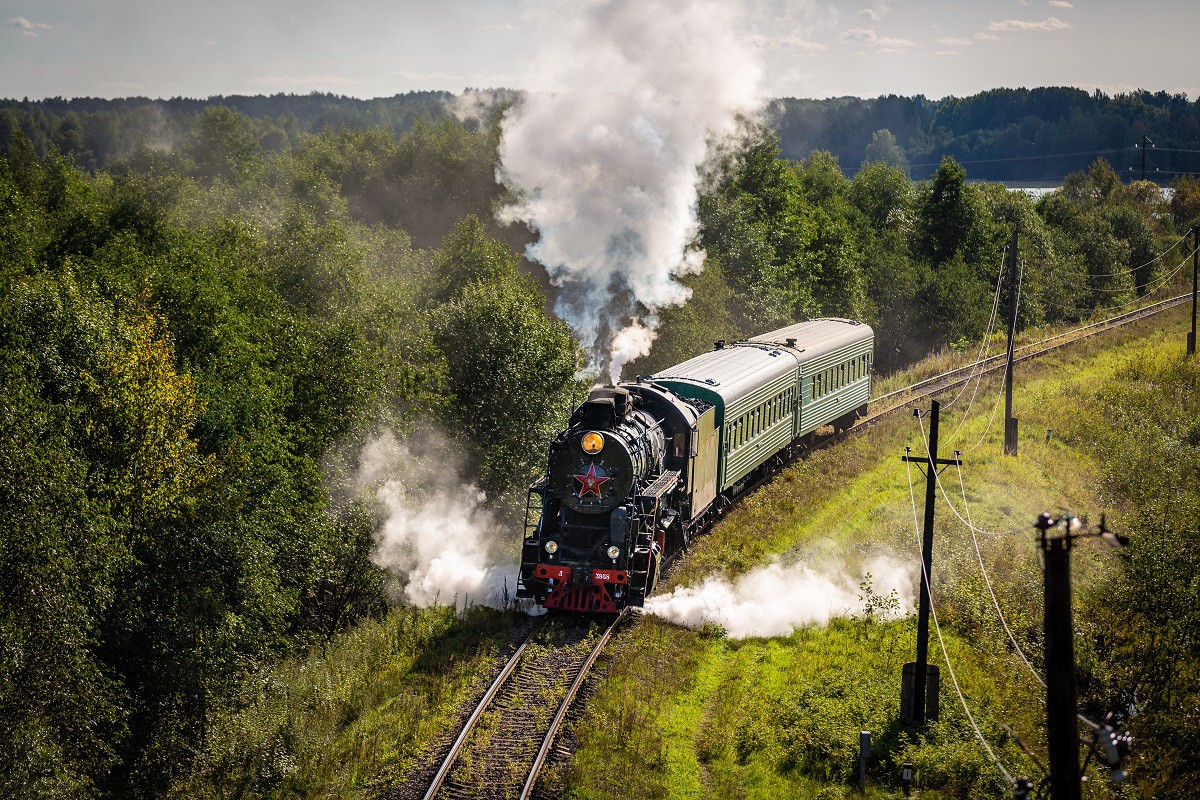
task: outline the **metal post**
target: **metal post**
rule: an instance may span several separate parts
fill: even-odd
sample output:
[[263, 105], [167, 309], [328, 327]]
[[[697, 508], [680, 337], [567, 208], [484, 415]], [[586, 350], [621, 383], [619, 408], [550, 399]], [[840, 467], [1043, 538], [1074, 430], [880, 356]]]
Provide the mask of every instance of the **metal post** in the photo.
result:
[[1012, 414], [1012, 401], [1014, 342], [1018, 310], [1018, 230], [1014, 227], [1010, 244], [1009, 299], [1009, 317], [1006, 366], [1005, 375], [1005, 413], [1004, 436], [1004, 454], [1017, 456], [1017, 421]]
[[1048, 534], [1057, 524], [1046, 514], [1042, 514], [1036, 524], [1041, 532], [1041, 545], [1044, 555], [1044, 624], [1046, 675], [1047, 736], [1050, 776], [1050, 795], [1053, 800], [1081, 800], [1081, 791], [1077, 718], [1077, 702], [1074, 663], [1070, 576], [1071, 525], [1073, 518], [1067, 514], [1058, 522], [1064, 527], [1060, 535], [1052, 537]]
[[[957, 452], [954, 459], [937, 458], [940, 416], [940, 402], [933, 399], [929, 413], [930, 429], [927, 455], [923, 458], [906, 455], [902, 460], [924, 465], [927, 480], [922, 540], [920, 592], [916, 652], [916, 662], [905, 665], [905, 684], [910, 671], [912, 676], [911, 695], [902, 687], [902, 716], [922, 724], [926, 719], [928, 706], [931, 710], [930, 717], [936, 721], [938, 706], [936, 702], [937, 670], [928, 666], [928, 630], [931, 600], [932, 560], [935, 503], [937, 487], [937, 470], [939, 465], [961, 464]], [[930, 703], [929, 675], [934, 679], [934, 701]]]
[[1193, 275], [1191, 329], [1187, 342], [1187, 355], [1194, 355], [1196, 351], [1197, 327], [1197, 273], [1200, 268], [1198, 264], [1200, 260], [1200, 228], [1193, 227], [1192, 234], [1194, 251], [1193, 256]]
[[871, 733], [868, 731], [860, 731], [860, 745], [858, 769], [858, 780], [860, 791], [865, 791], [867, 764], [870, 754], [870, 748]]
[[1146, 180], [1147, 164], [1147, 143], [1149, 140], [1147, 136], [1143, 133], [1141, 145], [1141, 180]]

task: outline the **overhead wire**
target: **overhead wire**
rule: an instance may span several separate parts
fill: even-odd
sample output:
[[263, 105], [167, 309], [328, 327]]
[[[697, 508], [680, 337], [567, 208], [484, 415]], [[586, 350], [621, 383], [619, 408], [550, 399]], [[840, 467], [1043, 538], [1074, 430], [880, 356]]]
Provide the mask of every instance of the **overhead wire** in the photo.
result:
[[[1090, 292], [1109, 293], [1118, 294], [1141, 289], [1146, 289], [1154, 284], [1159, 284], [1156, 289], [1171, 279], [1181, 270], [1187, 259], [1191, 257], [1191, 252], [1185, 258], [1183, 262], [1170, 273], [1150, 280], [1143, 284], [1140, 284], [1129, 287], [1092, 287], [1088, 286], [1080, 287], [1085, 291]], [[1088, 276], [1091, 277], [1102, 277], [1100, 276]]]
[[[983, 735], [970, 710], [957, 680], [940, 628], [933, 599], [932, 587], [922, 556], [921, 561], [921, 577], [929, 602], [930, 613], [943, 657], [952, 680], [952, 684], [959, 699], [965, 714], [977, 738], [991, 760], [1010, 785], [1015, 785], [1015, 780], [995, 753]], [[917, 516], [911, 471], [911, 462], [905, 462], [908, 474], [909, 489], [919, 554], [921, 551], [921, 534]], [[936, 468], [930, 455], [929, 469], [933, 469], [936, 476]], [[924, 702], [924, 698], [918, 698], [915, 702]]]
[[[1098, 155], [1108, 153], [1126, 152], [1126, 148], [1110, 148], [1101, 150], [1087, 151], [1081, 151], [1073, 153], [1047, 154], [995, 158], [989, 159], [956, 160], [960, 165], [1036, 160], [1076, 157]], [[909, 164], [909, 168], [918, 167], [939, 166], [941, 162], [930, 162]]]
[[1012, 632], [1007, 622], [994, 591], [984, 563], [969, 508], [962, 474], [961, 463], [956, 463], [957, 472], [968, 525], [978, 562], [985, 585], [1001, 623], [1017, 655], [1029, 670], [1037, 682], [1045, 688], [1046, 685], [1044, 680], [1026, 656]]
[[1184, 234], [1170, 246], [1153, 258], [1141, 265], [1109, 273], [1072, 273], [1085, 277], [1093, 278], [1100, 277], [1114, 277], [1133, 273], [1139, 270], [1151, 265], [1162, 258], [1168, 253], [1188, 238], [1190, 234], [1190, 229], [1189, 232]]
[[[1003, 279], [1004, 259], [1002, 254], [996, 281], [990, 318], [985, 329], [976, 358], [976, 363], [981, 363], [984, 351], [987, 346], [996, 321], [1001, 287]], [[943, 407], [948, 408], [953, 406], [960, 398], [974, 378], [969, 377], [952, 400]], [[973, 403], [975, 395], [973, 391], [967, 410], [964, 414], [969, 413], [970, 408]], [[981, 365], [976, 378], [981, 377], [983, 372]], [[976, 381], [976, 392], [978, 388], [978, 381]]]
[[[956, 427], [947, 438], [947, 444], [955, 439], [968, 417], [982, 382], [984, 371], [982, 353], [982, 347], [989, 339], [997, 318], [1001, 281], [1003, 273], [1004, 259], [1002, 255], [1001, 266], [994, 295], [992, 312], [987, 331], [981, 344], [981, 350], [976, 362], [979, 366], [978, 372], [975, 376], [975, 385], [971, 398]], [[1015, 290], [1017, 292], [1016, 307], [1019, 308], [1020, 288], [1023, 281], [1023, 273], [1024, 265], [1022, 261], [1018, 284]], [[943, 407], [947, 409], [954, 404], [952, 402]], [[972, 379], [968, 377], [968, 384]]]
[[[1139, 289], [1147, 289], [1146, 293], [1116, 305], [1108, 306], [1106, 310], [1118, 310], [1126, 308], [1144, 300], [1149, 296], [1166, 287], [1183, 269], [1187, 263], [1197, 251], [1193, 248], [1172, 271], [1141, 285], [1119, 290], [1120, 292], [1135, 291]], [[1077, 307], [1042, 298], [1040, 303], [1062, 310], [1073, 310]], [[1117, 290], [1085, 288], [1084, 292], [1108, 292]]]
[[[996, 400], [987, 424], [977, 441], [964, 452], [970, 453], [979, 447], [985, 439], [994, 421], [1004, 389], [1005, 383], [1001, 381]], [[1014, 308], [1019, 309], [1023, 285], [1024, 261], [1022, 261], [1018, 275]], [[947, 440], [951, 442], [965, 421], [965, 414], [959, 425]], [[1015, 358], [1016, 348], [1013, 352]]]

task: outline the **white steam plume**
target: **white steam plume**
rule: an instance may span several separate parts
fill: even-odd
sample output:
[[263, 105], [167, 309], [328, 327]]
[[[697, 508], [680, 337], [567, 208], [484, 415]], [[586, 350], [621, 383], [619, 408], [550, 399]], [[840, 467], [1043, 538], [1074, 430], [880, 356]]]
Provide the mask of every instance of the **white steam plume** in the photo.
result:
[[622, 331], [639, 308], [653, 310], [686, 301], [690, 292], [672, 277], [701, 270], [704, 254], [688, 248], [696, 234], [697, 186], [710, 146], [729, 140], [741, 130], [739, 115], [753, 114], [761, 105], [759, 86], [761, 71], [755, 49], [738, 34], [742, 3], [719, 0], [591, 0], [556, 3], [547, 0], [539, 5], [561, 20], [535, 63], [530, 92], [504, 119], [499, 177], [523, 198], [501, 214], [508, 221], [528, 222], [541, 235], [528, 254], [546, 267], [560, 291], [556, 309], [592, 352], [592, 368], [599, 370], [611, 362], [614, 339], [628, 345]]
[[[686, 627], [697, 628], [707, 623], [721, 625], [730, 638], [789, 636], [797, 628], [811, 624], [827, 624], [833, 617], [859, 613], [864, 608], [858, 579], [852, 578], [844, 568], [817, 569], [803, 562], [787, 565], [777, 560], [768, 565], [753, 570], [731, 583], [723, 577], [710, 577], [697, 586], [675, 588], [670, 594], [648, 598], [645, 611]], [[900, 603], [899, 612], [906, 613], [912, 608], [914, 592], [912, 569], [889, 557], [879, 557], [868, 563], [866, 571], [871, 573], [874, 594], [885, 597], [894, 590]]]
[[389, 431], [366, 443], [360, 456], [355, 481], [360, 491], [373, 492], [382, 513], [373, 560], [396, 575], [408, 602], [420, 607], [460, 602], [502, 607], [515, 588], [516, 564], [497, 555], [501, 535], [500, 526], [485, 505], [483, 492], [463, 479], [455, 461], [441, 441], [429, 436], [415, 443], [401, 442]]

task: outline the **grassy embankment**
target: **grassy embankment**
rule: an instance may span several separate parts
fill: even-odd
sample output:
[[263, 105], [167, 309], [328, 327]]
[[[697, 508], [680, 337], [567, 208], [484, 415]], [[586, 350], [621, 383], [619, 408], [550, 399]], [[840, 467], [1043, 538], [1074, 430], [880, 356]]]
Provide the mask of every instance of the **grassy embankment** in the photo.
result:
[[245, 681], [238, 705], [210, 716], [205, 743], [191, 775], [173, 788], [172, 796], [195, 798], [254, 797], [296, 798], [358, 796], [411, 766], [427, 744], [450, 727], [454, 709], [485, 681], [494, 657], [521, 617], [480, 608], [458, 611], [444, 607], [428, 609], [396, 608], [382, 620], [366, 621], [300, 660], [290, 660]]
[[[854, 777], [859, 730], [873, 731], [874, 749], [867, 797], [897, 796], [900, 764], [914, 762], [924, 797], [1004, 797], [1010, 793], [973, 737], [933, 637], [930, 657], [942, 666], [941, 721], [922, 734], [896, 723], [901, 665], [914, 657], [915, 617], [888, 622], [845, 619], [776, 639], [727, 640], [717, 630], [688, 631], [649, 617], [623, 642], [578, 731], [582, 743], [565, 778], [570, 798], [843, 797]], [[1103, 417], [1097, 391], [1117, 380], [1123, 366], [1182, 352], [1185, 311], [1178, 309], [1019, 367], [1015, 403], [1022, 433], [1017, 460], [1001, 455], [1001, 424], [995, 423], [979, 447], [964, 455], [963, 477], [974, 524], [999, 534], [979, 537], [980, 551], [1010, 626], [1033, 663], [1040, 667], [1041, 578], [1032, 523], [1039, 511], [1065, 508], [1097, 517], [1104, 510], [1119, 529], [1124, 509], [1106, 507], [1101, 492]], [[673, 580], [687, 586], [716, 571], [735, 577], [781, 553], [799, 560], [840, 556], [852, 570], [882, 548], [916, 563], [917, 545], [903, 447], [925, 452], [915, 418], [902, 413], [792, 467], [740, 505], [701, 542]], [[947, 648], [963, 692], [983, 733], [1012, 772], [1037, 779], [1041, 773], [1017, 747], [1013, 732], [1035, 752], [1044, 753], [1042, 690], [1008, 644], [982, 580], [970, 534], [939, 498], [934, 561], [934, 592]], [[943, 457], [953, 449], [969, 450], [982, 436], [1001, 383], [986, 380], [958, 437], [947, 442], [970, 398], [966, 394], [943, 416]], [[1113, 568], [1115, 556], [1099, 547], [1081, 546], [1074, 559], [1075, 589], [1082, 596]], [[955, 469], [943, 472], [943, 484], [961, 514], [964, 510]], [[1095, 775], [1088, 796], [1108, 797], [1106, 781]]]
[[[916, 763], [926, 796], [999, 796], [997, 773], [975, 743], [943, 669], [942, 721], [921, 737], [895, 724], [900, 666], [912, 658], [915, 622], [911, 618], [887, 622], [846, 619], [777, 639], [730, 641], [713, 630], [690, 632], [647, 617], [612, 653], [604, 680], [578, 730], [582, 745], [564, 777], [571, 797], [752, 797], [841, 795], [851, 779], [859, 730], [872, 730], [876, 742], [868, 796], [888, 796], [904, 759]], [[489, 662], [516, 620], [480, 608], [469, 611], [396, 609], [384, 620], [365, 623], [303, 659], [286, 662], [245, 682], [239, 707], [214, 714], [194, 774], [175, 788], [178, 796], [310, 797], [364, 796], [406, 770], [449, 723], [454, 707], [482, 684]], [[1093, 391], [1129, 359], [1178, 348], [1184, 311], [1177, 310], [1020, 368], [1016, 403], [1023, 433], [1019, 460], [1001, 457], [997, 424], [980, 446], [963, 459], [968, 498], [977, 526], [1011, 533], [979, 540], [1010, 625], [1037, 664], [1040, 587], [1030, 524], [1038, 511], [1062, 506], [1095, 514], [1104, 508], [1097, 494]], [[734, 577], [782, 552], [795, 557], [838, 556], [852, 569], [882, 549], [915, 561], [915, 539], [906, 473], [898, 458], [906, 444], [924, 452], [914, 419], [900, 415], [788, 469], [737, 508], [702, 541], [673, 577], [676, 584], [689, 584], [717, 571]], [[982, 584], [969, 536], [943, 505], [939, 508], [934, 588], [951, 658], [975, 717], [1010, 769], [1032, 776], [1035, 771], [999, 723], [1007, 724], [1036, 751], [1043, 747], [1039, 688], [1007, 647]], [[957, 440], [945, 447], [969, 448], [980, 437], [1000, 384], [986, 381]], [[1107, 566], [1110, 556], [1085, 547], [1075, 561], [1078, 587]], [[943, 440], [957, 427], [967, 394], [945, 415]], [[952, 469], [943, 476], [947, 490], [956, 498], [958, 476]], [[940, 661], [935, 638], [930, 655]]]

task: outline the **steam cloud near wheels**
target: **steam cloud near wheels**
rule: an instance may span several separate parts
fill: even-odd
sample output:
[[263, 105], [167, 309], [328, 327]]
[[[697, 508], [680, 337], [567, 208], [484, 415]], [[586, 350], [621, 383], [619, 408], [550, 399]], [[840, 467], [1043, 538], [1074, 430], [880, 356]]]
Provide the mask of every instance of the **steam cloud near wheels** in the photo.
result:
[[623, 364], [649, 351], [658, 322], [654, 311], [686, 301], [690, 293], [674, 277], [701, 270], [705, 254], [691, 247], [696, 233], [697, 188], [712, 148], [738, 134], [740, 117], [760, 108], [760, 62], [748, 39], [738, 35], [742, 4], [712, 0], [592, 0], [582, 3], [542, 3], [538, 9], [559, 25], [533, 63], [527, 95], [510, 110], [503, 122], [500, 177], [521, 199], [500, 213], [503, 219], [531, 224], [540, 237], [527, 254], [545, 266], [558, 289], [556, 312], [570, 324], [590, 354], [589, 372], [618, 380]]
[[375, 499], [380, 519], [372, 559], [395, 576], [404, 601], [419, 607], [474, 604], [502, 608], [514, 593], [517, 564], [500, 556], [503, 541], [510, 538], [487, 507], [483, 492], [466, 480], [442, 438], [432, 434], [401, 443], [392, 432], [385, 432], [367, 442], [360, 455], [354, 482], [357, 491]]
[[[802, 561], [788, 565], [777, 559], [767, 565], [754, 569], [733, 581], [721, 576], [709, 577], [697, 585], [677, 588], [670, 593], [649, 598], [644, 605], [647, 612], [688, 628], [699, 628], [706, 625], [720, 625], [730, 638], [787, 636], [800, 627], [812, 624], [826, 625], [833, 617], [863, 614], [865, 595], [859, 584], [864, 579], [852, 577], [845, 565], [821, 563], [818, 567]], [[867, 563], [865, 572], [871, 574], [873, 595], [885, 598], [894, 590], [898, 605], [892, 612], [905, 615], [912, 610], [915, 593], [911, 565], [905, 565], [888, 556], [879, 556]]]

